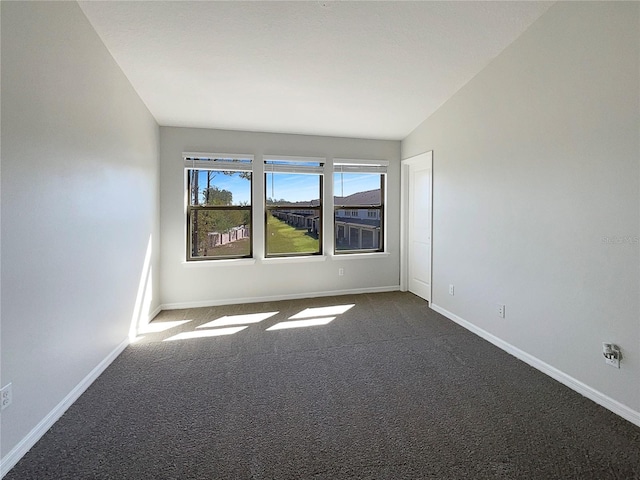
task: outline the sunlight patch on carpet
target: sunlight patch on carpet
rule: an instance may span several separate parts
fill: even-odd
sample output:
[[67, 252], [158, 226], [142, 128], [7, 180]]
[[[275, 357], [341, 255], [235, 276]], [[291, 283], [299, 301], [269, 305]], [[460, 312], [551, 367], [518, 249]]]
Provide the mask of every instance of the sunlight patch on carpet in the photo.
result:
[[205, 330], [189, 332], [184, 332], [163, 340], [164, 341], [186, 340], [190, 339], [212, 337], [217, 336], [232, 335], [241, 331], [248, 327], [246, 326], [241, 326], [239, 327], [235, 327], [223, 328], [212, 330]]
[[300, 328], [325, 325], [332, 321], [337, 317], [326, 317], [324, 318], [315, 318], [303, 320], [299, 320], [282, 322], [276, 324], [266, 329], [268, 331], [296, 328]]
[[196, 327], [197, 328], [213, 328], [232, 325], [242, 325], [258, 323], [271, 317], [279, 313], [278, 310], [274, 312], [270, 312], [247, 314], [234, 315], [224, 316], [212, 321]]
[[356, 305], [354, 304], [350, 304], [346, 305], [339, 305], [324, 307], [308, 308], [288, 318], [293, 319], [314, 318], [326, 316], [337, 315], [344, 313]]
[[141, 328], [140, 333], [159, 333], [184, 324], [189, 322], [192, 320], [183, 320], [181, 321], [152, 322], [148, 324]]

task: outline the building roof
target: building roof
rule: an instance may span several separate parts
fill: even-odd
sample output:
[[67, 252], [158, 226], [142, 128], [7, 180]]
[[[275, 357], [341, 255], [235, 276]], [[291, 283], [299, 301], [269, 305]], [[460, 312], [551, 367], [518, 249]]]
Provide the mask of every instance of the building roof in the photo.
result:
[[[380, 205], [380, 188], [368, 191], [358, 192], [348, 196], [342, 197], [338, 196], [334, 196], [334, 205], [339, 206], [361, 206]], [[267, 200], [267, 206], [277, 206], [297, 208], [302, 209], [315, 208], [319, 207], [320, 203], [319, 199], [313, 199], [315, 200], [293, 202], [277, 201]]]
[[358, 192], [348, 196], [343, 197], [335, 196], [334, 199], [334, 204], [337, 206], [357, 206], [380, 205], [380, 189], [371, 190], [362, 192]]

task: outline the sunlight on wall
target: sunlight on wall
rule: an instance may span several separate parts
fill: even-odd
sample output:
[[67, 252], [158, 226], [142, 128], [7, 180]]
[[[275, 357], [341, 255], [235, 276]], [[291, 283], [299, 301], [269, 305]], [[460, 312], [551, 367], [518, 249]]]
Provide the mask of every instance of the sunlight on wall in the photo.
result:
[[150, 234], [144, 261], [131, 320], [129, 332], [129, 340], [133, 343], [139, 340], [138, 336], [138, 332], [148, 325], [149, 321], [149, 316], [152, 299], [152, 269], [151, 265], [152, 245], [152, 237]]

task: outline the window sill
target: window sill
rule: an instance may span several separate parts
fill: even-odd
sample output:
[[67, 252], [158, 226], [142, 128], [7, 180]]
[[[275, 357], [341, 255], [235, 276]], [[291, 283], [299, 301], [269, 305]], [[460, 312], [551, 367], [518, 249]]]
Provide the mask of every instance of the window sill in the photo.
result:
[[324, 261], [328, 258], [323, 255], [311, 255], [307, 256], [302, 256], [280, 257], [275, 257], [265, 258], [260, 261], [264, 264], [269, 264], [292, 263], [297, 263], [320, 262]]
[[256, 262], [256, 260], [252, 258], [239, 258], [237, 259], [204, 260], [192, 261], [182, 261], [182, 265], [189, 268], [196, 267], [202, 267], [235, 266], [254, 265]]
[[331, 257], [332, 260], [346, 260], [365, 259], [384, 258], [388, 258], [391, 254], [388, 252], [367, 252], [363, 253], [354, 253], [336, 254], [332, 254]]

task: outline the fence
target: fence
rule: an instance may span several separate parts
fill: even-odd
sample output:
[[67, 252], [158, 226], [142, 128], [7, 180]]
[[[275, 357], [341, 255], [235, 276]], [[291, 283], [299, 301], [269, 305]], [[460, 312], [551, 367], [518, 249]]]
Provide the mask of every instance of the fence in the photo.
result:
[[211, 248], [227, 244], [245, 238], [249, 238], [249, 227], [245, 226], [237, 226], [239, 227], [234, 227], [230, 230], [226, 232], [222, 233], [216, 232], [208, 232], [208, 243]]

